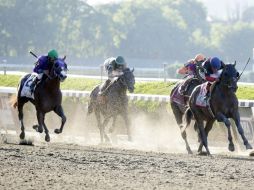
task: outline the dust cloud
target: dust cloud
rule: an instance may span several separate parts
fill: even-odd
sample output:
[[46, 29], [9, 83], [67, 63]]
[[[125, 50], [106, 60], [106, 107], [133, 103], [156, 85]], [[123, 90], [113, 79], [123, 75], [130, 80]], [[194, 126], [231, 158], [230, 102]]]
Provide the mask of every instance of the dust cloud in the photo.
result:
[[[45, 123], [50, 131], [51, 142], [56, 143], [71, 144], [85, 146], [96, 145], [111, 147], [115, 147], [123, 149], [134, 149], [146, 151], [152, 151], [166, 153], [186, 153], [185, 144], [181, 136], [180, 130], [176, 123], [171, 109], [166, 109], [164, 108], [155, 113], [146, 113], [141, 111], [135, 112], [130, 111], [129, 115], [131, 123], [131, 132], [133, 139], [130, 143], [127, 139], [126, 127], [122, 118], [118, 117], [116, 124], [115, 133], [109, 134], [108, 129], [112, 125], [112, 121], [110, 121], [106, 129], [106, 131], [112, 142], [101, 144], [100, 141], [100, 137], [96, 119], [94, 113], [87, 115], [87, 103], [81, 103], [79, 99], [65, 100], [63, 106], [67, 119], [64, 129], [62, 134], [58, 135], [53, 132], [55, 128], [60, 128], [61, 120], [54, 112], [51, 112], [46, 115]], [[26, 138], [32, 141], [36, 144], [45, 143], [44, 139], [46, 134], [35, 133], [31, 126], [37, 123], [35, 109], [30, 103], [24, 106], [24, 121], [26, 128]], [[227, 139], [226, 128], [221, 126], [215, 125], [208, 136], [209, 145], [215, 147], [211, 149], [213, 153], [228, 153], [227, 146], [228, 144]], [[191, 149], [195, 152], [198, 146], [197, 136], [192, 124], [187, 130], [187, 136]], [[20, 129], [18, 127], [17, 132], [17, 137], [18, 139]], [[244, 152], [237, 152], [240, 154], [244, 154]]]

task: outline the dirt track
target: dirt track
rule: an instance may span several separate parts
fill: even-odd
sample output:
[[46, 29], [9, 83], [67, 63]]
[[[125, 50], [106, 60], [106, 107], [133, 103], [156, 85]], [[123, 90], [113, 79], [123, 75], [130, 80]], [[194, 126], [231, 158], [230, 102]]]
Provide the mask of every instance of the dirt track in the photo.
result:
[[0, 174], [0, 189], [253, 189], [254, 181], [254, 159], [250, 157], [244, 157], [224, 155], [215, 155], [212, 157], [182, 154], [178, 154], [147, 152], [133, 150], [129, 150], [97, 146], [84, 146], [53, 144], [51, 143], [38, 146], [28, 146], [5, 144], [1, 144], [0, 153], [0, 161], [1, 165]]

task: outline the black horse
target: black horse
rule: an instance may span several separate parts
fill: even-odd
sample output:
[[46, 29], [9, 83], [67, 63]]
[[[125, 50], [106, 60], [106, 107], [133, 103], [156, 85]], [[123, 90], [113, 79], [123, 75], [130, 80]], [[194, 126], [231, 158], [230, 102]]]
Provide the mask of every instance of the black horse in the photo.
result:
[[[196, 76], [191, 79], [186, 79], [189, 80], [188, 88], [186, 89], [184, 94], [180, 92], [180, 90], [182, 86], [185, 81], [182, 81], [176, 84], [176, 85], [172, 90], [170, 94], [170, 101], [171, 107], [177, 123], [181, 130], [181, 133], [183, 139], [184, 139], [186, 145], [186, 149], [190, 155], [192, 152], [190, 148], [189, 144], [187, 140], [187, 135], [185, 130], [182, 130], [184, 128], [183, 123], [183, 116], [188, 106], [187, 105], [190, 96], [194, 88], [204, 82], [202, 78]], [[193, 127], [196, 129], [196, 126]]]
[[42, 134], [44, 128], [46, 134], [45, 139], [48, 143], [50, 140], [49, 132], [44, 122], [45, 114], [51, 111], [53, 111], [61, 117], [62, 121], [60, 129], [55, 129], [55, 133], [60, 134], [62, 131], [66, 120], [61, 103], [62, 103], [62, 94], [60, 88], [60, 82], [63, 82], [66, 78], [67, 65], [64, 60], [66, 58], [60, 59], [59, 57], [52, 65], [49, 70], [49, 75], [41, 82], [37, 86], [34, 91], [34, 98], [30, 97], [22, 96], [21, 92], [24, 86], [25, 85], [29, 84], [29, 79], [32, 74], [28, 74], [21, 78], [18, 89], [18, 94], [12, 104], [14, 108], [18, 107], [18, 116], [20, 121], [21, 129], [20, 139], [25, 139], [25, 127], [23, 121], [23, 108], [24, 104], [30, 101], [35, 107], [38, 121], [38, 125], [32, 127]]
[[[207, 137], [216, 119], [219, 122], [224, 122], [228, 130], [228, 136], [229, 144], [228, 148], [230, 151], [234, 151], [234, 145], [232, 139], [231, 130], [230, 128], [231, 124], [228, 118], [232, 118], [233, 119], [246, 147], [246, 149], [252, 149], [252, 147], [249, 143], [244, 134], [244, 132], [240, 122], [240, 117], [238, 109], [238, 100], [235, 93], [237, 89], [237, 82], [239, 78], [239, 74], [235, 68], [235, 64], [227, 64], [223, 69], [218, 82], [215, 83], [213, 88], [211, 92], [211, 96], [208, 105], [203, 107], [197, 105], [197, 100], [202, 89], [202, 84], [196, 87], [191, 95], [189, 102], [189, 108], [186, 112], [185, 118], [186, 116], [187, 125], [189, 125], [191, 120], [192, 116], [195, 118], [200, 135], [201, 141], [198, 151], [201, 154], [203, 145], [205, 146], [208, 155], [210, 155], [210, 152], [208, 148]], [[204, 120], [206, 124], [204, 129]]]
[[[104, 137], [106, 141], [110, 141], [105, 131], [105, 128], [109, 121], [112, 116], [113, 118], [113, 123], [110, 132], [114, 132], [116, 117], [120, 114], [123, 118], [125, 122], [127, 129], [128, 139], [131, 140], [130, 125], [128, 114], [128, 107], [127, 88], [130, 93], [134, 92], [135, 78], [133, 74], [134, 69], [132, 70], [127, 68], [123, 71], [123, 75], [116, 78], [111, 82], [106, 90], [105, 95], [98, 95], [99, 92], [102, 85], [96, 86], [92, 91], [90, 95], [90, 100], [88, 108], [88, 115], [94, 111], [96, 116], [97, 121], [97, 125], [100, 131], [100, 135], [101, 143], [104, 143]], [[101, 116], [105, 116], [103, 122], [101, 120]]]

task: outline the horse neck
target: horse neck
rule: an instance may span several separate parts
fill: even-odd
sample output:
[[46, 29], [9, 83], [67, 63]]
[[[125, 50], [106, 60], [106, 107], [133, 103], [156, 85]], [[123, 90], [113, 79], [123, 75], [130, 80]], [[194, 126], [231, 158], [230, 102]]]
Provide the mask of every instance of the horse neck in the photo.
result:
[[217, 90], [219, 94], [223, 94], [225, 98], [226, 96], [227, 98], [231, 96], [235, 96], [235, 93], [228, 89], [228, 87], [226, 87], [226, 86], [222, 84], [222, 82], [218, 83], [217, 83], [215, 87], [215, 92]]
[[127, 89], [127, 88], [122, 85], [121, 84], [118, 80], [117, 84], [116, 82], [114, 86], [113, 84], [111, 91], [112, 89], [112, 92], [116, 92], [120, 94], [121, 93], [126, 93]]
[[48, 90], [52, 92], [57, 91], [60, 89], [60, 81], [56, 78], [52, 78], [54, 79], [47, 79], [45, 83], [45, 85], [47, 89]]

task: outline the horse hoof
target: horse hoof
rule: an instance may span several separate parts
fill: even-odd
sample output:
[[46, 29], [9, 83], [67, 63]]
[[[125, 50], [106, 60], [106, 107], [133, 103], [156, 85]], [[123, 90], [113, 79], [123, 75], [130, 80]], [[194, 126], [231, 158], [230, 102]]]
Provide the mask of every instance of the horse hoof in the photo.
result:
[[38, 132], [38, 127], [40, 126], [36, 125], [33, 125], [32, 128]]
[[25, 137], [25, 133], [23, 131], [20, 135], [20, 139], [22, 139], [22, 141]]
[[54, 132], [57, 134], [59, 134], [63, 132], [59, 129], [55, 129]]
[[229, 144], [228, 149], [229, 151], [233, 152], [235, 149], [234, 144]]
[[201, 151], [197, 153], [199, 154], [197, 155], [204, 156], [209, 156], [211, 154], [206, 152]]
[[39, 133], [43, 133], [43, 128], [39, 127], [38, 130]]
[[48, 142], [50, 142], [50, 136], [48, 135], [45, 136], [45, 141]]
[[43, 132], [43, 128], [38, 125], [33, 125], [33, 130], [34, 128], [37, 132], [42, 133]]
[[247, 144], [246, 145], [246, 149], [253, 149], [251, 145], [249, 143]]

